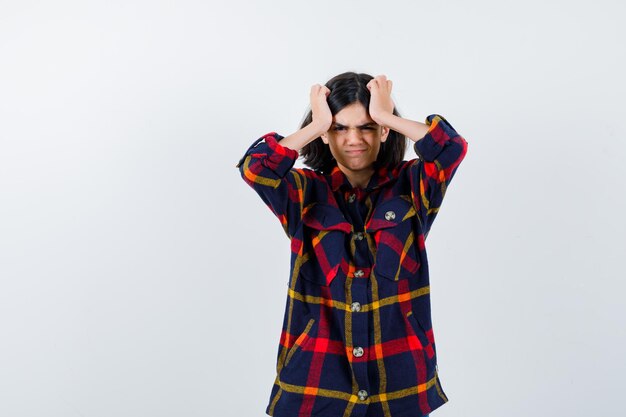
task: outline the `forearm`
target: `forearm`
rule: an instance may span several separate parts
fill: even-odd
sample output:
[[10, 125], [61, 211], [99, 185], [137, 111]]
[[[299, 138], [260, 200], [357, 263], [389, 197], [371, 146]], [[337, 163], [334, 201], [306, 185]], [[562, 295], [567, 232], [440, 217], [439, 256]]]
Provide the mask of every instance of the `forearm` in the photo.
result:
[[319, 137], [323, 133], [327, 131], [324, 127], [314, 123], [311, 123], [306, 126], [280, 140], [280, 145], [294, 150], [298, 151], [310, 142]]
[[429, 128], [427, 124], [407, 119], [391, 114], [389, 114], [382, 119], [379, 123], [395, 131], [404, 135], [409, 139], [415, 142], [423, 138], [427, 132]]

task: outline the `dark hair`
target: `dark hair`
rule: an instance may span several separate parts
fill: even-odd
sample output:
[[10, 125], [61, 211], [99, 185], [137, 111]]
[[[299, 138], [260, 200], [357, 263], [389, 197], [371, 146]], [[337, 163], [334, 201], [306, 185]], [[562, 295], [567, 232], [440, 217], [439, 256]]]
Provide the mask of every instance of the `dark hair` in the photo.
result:
[[[359, 102], [368, 110], [371, 96], [366, 84], [375, 77], [365, 73], [345, 72], [330, 79], [325, 85], [330, 91], [327, 101], [333, 116], [347, 106]], [[336, 164], [329, 147], [318, 137], [303, 147], [299, 153], [304, 159], [303, 163], [312, 169], [328, 174]], [[374, 163], [375, 168], [383, 166], [394, 167], [403, 160], [406, 148], [406, 136], [390, 129], [387, 139], [381, 145], [377, 159]], [[303, 128], [312, 122], [312, 112], [310, 109], [299, 128]], [[395, 106], [392, 114], [400, 116]]]

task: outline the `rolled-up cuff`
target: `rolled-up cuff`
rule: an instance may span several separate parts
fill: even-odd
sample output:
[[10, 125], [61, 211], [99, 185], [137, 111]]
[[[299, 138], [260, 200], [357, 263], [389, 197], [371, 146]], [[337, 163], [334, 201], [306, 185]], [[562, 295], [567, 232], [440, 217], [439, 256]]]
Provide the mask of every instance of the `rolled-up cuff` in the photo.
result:
[[448, 121], [443, 116], [436, 114], [432, 114], [426, 117], [425, 123], [430, 127], [423, 138], [415, 142], [413, 146], [415, 152], [423, 161], [433, 162], [442, 151], [446, 143], [450, 141], [453, 138], [459, 135]]
[[257, 139], [248, 149], [236, 166], [239, 167], [248, 155], [252, 155], [256, 158], [260, 158], [264, 166], [273, 171], [280, 177], [284, 177], [293, 166], [299, 155], [297, 151], [283, 146], [278, 142], [285, 137], [275, 132], [270, 132]]

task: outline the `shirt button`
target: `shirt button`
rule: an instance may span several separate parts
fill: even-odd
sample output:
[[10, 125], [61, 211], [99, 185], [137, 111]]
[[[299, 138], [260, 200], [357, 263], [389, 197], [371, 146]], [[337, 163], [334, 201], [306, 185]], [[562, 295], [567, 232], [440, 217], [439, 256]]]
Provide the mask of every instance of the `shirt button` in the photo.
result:
[[364, 236], [362, 232], [357, 232], [359, 233], [354, 234], [354, 238], [357, 240], [361, 240], [365, 237]]
[[358, 278], [363, 276], [364, 274], [365, 273], [361, 270], [356, 270], [354, 273], [354, 277]]
[[368, 395], [367, 391], [363, 390], [359, 390], [357, 394], [359, 399], [363, 401], [367, 399]]
[[354, 312], [359, 312], [361, 309], [361, 304], [358, 302], [355, 302], [351, 303], [351, 311]]
[[395, 219], [396, 216], [394, 211], [387, 211], [385, 214], [385, 219], [389, 221]]
[[350, 194], [348, 200], [351, 203], [355, 201], [356, 197], [356, 195], [354, 194]]
[[353, 354], [355, 357], [359, 357], [363, 356], [364, 352], [363, 348], [361, 347], [356, 347], [354, 348], [353, 349]]

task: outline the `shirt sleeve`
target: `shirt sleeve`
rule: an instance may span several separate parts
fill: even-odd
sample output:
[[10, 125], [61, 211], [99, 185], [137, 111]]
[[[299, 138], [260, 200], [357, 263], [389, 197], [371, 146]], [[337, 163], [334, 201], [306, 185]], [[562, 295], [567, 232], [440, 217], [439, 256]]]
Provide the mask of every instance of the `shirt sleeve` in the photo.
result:
[[430, 127], [423, 138], [415, 142], [413, 146], [415, 152], [419, 158], [410, 166], [410, 175], [413, 201], [420, 215], [424, 235], [427, 236], [441, 205], [446, 191], [459, 165], [466, 155], [468, 144], [466, 140], [456, 132], [452, 126], [442, 115], [432, 114], [426, 117], [426, 124]]
[[287, 236], [291, 238], [295, 232], [295, 228], [300, 221], [303, 203], [302, 196], [306, 180], [302, 174], [292, 167], [299, 155], [297, 151], [283, 146], [278, 142], [284, 137], [274, 132], [270, 132], [257, 139], [248, 149], [236, 165], [244, 181], [253, 188], [279, 220]]

